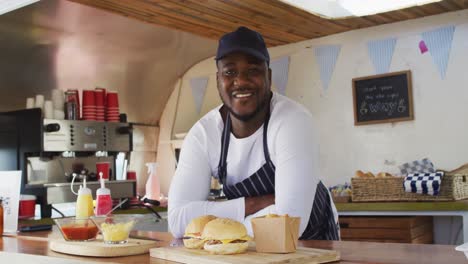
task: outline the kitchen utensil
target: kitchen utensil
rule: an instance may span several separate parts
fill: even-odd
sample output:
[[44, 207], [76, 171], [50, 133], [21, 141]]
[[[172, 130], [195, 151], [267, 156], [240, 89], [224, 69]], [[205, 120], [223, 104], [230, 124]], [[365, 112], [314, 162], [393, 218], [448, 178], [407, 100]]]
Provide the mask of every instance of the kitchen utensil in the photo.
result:
[[119, 207], [126, 202], [127, 202], [128, 198], [126, 198], [124, 199], [111, 209], [106, 215], [109, 215], [115, 210]]

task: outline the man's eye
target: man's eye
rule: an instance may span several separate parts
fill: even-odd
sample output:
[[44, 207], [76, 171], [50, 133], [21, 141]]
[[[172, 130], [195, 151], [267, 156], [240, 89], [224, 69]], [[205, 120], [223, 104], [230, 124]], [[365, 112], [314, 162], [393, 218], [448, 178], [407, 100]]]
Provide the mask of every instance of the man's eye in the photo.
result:
[[225, 70], [223, 73], [223, 75], [228, 76], [235, 76], [236, 72], [237, 71], [231, 70]]

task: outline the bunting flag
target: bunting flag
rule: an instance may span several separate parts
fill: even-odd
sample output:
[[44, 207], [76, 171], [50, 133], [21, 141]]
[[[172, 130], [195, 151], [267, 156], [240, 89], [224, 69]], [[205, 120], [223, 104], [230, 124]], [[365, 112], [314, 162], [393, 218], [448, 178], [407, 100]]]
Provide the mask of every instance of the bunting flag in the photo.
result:
[[288, 80], [289, 66], [289, 56], [285, 56], [287, 57], [282, 57], [278, 59], [271, 61], [270, 66], [270, 67], [272, 71], [272, 82], [275, 86], [280, 94], [285, 95], [285, 92]]
[[388, 39], [369, 41], [367, 47], [368, 45], [368, 53], [371, 60], [374, 66], [376, 74], [380, 74], [389, 72], [389, 70], [393, 55], [396, 42], [396, 38], [388, 38]]
[[208, 82], [208, 77], [198, 77], [190, 79], [190, 84], [192, 89], [192, 93], [195, 104], [196, 105], [197, 113], [200, 114], [207, 86]]
[[419, 43], [419, 47], [421, 54], [423, 54], [427, 52], [428, 50], [428, 49], [424, 41], [422, 39]]
[[322, 83], [324, 89], [327, 90], [330, 81], [341, 49], [341, 45], [327, 45], [323, 46], [315, 47], [315, 57], [320, 70], [320, 76]]
[[438, 69], [442, 79], [445, 79], [446, 70], [448, 63], [450, 52], [455, 26], [450, 26], [437, 29], [431, 31], [423, 32], [422, 35], [423, 40], [427, 47]]

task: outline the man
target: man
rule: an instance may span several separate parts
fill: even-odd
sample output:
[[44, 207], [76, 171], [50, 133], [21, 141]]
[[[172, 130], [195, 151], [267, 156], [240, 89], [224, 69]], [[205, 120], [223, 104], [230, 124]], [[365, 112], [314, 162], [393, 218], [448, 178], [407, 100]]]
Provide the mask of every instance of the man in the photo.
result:
[[[250, 219], [270, 213], [283, 214], [301, 217], [300, 231], [301, 239], [315, 239], [338, 240], [337, 213], [327, 189], [319, 180], [317, 132], [310, 114], [304, 107], [285, 97], [271, 91], [271, 71], [269, 67], [270, 57], [261, 34], [241, 26], [236, 31], [226, 34], [220, 39], [216, 57], [218, 91], [223, 104], [212, 110], [194, 125], [184, 140], [177, 169], [169, 190], [169, 229], [175, 237], [183, 236], [185, 227], [192, 218], [207, 214], [231, 218], [244, 223], [252, 236]], [[224, 193], [229, 200], [219, 202], [207, 201], [210, 189], [210, 181], [212, 175], [222, 183]]]

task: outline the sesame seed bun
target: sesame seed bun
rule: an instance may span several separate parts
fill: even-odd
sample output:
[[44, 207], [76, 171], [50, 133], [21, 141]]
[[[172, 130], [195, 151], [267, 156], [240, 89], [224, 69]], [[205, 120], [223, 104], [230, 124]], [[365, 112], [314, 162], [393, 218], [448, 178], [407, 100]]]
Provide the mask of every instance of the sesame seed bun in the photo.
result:
[[205, 215], [203, 216], [197, 217], [191, 220], [191, 221], [186, 227], [186, 228], [183, 241], [185, 247], [193, 249], [202, 249], [204, 244], [204, 240], [200, 237], [206, 224], [214, 219], [216, 219], [216, 217], [212, 215]]

